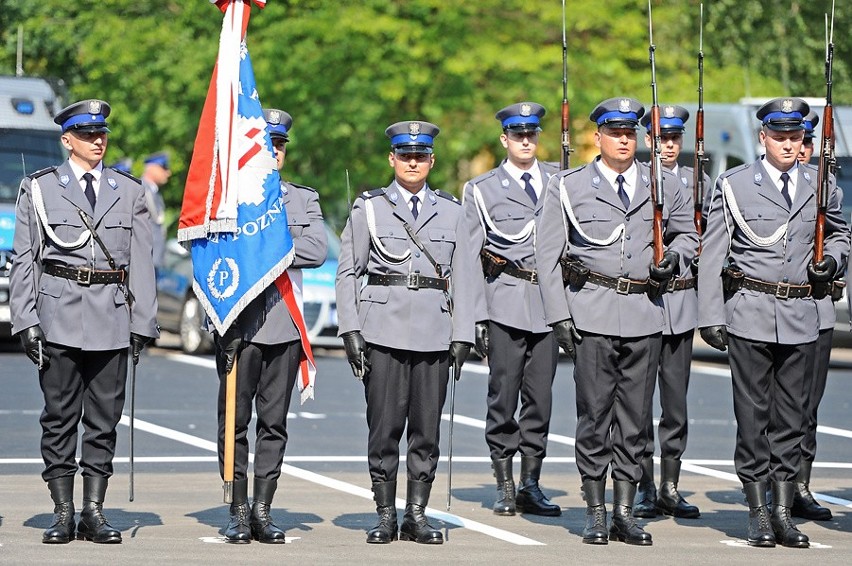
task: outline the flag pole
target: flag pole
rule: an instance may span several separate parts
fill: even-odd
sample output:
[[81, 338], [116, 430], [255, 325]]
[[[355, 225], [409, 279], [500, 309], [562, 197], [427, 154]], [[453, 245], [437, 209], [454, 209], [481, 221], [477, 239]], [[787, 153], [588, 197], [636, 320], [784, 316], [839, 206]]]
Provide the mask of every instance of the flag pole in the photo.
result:
[[236, 399], [237, 361], [235, 354], [234, 362], [230, 372], [228, 372], [226, 379], [225, 427], [224, 434], [224, 468], [223, 472], [224, 486], [224, 502], [229, 504], [233, 502], [234, 463], [235, 457], [235, 433]]

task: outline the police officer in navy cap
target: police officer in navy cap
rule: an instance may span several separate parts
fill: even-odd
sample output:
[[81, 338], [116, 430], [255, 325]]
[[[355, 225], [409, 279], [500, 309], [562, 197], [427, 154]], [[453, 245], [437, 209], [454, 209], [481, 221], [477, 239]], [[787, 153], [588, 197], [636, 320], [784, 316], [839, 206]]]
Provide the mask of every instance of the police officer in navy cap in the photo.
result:
[[[367, 404], [368, 444], [368, 463], [379, 522], [367, 535], [367, 543], [385, 544], [399, 538], [425, 544], [443, 544], [442, 532], [428, 524], [425, 514], [439, 458], [439, 434], [442, 409], [446, 396], [451, 363], [456, 380], [474, 339], [472, 280], [473, 276], [469, 235], [461, 205], [451, 194], [431, 188], [426, 181], [435, 161], [432, 144], [440, 129], [427, 121], [406, 121], [393, 124], [385, 130], [392, 147], [387, 159], [395, 177], [389, 186], [365, 192], [355, 201], [343, 233], [336, 284], [339, 332], [355, 376], [363, 379]], [[407, 501], [402, 526], [398, 528], [395, 504], [400, 441], [407, 426]]]
[[[552, 406], [552, 388], [558, 356], [558, 346], [545, 319], [536, 269], [534, 245], [536, 227], [541, 217], [544, 187], [557, 168], [537, 161], [536, 154], [545, 108], [535, 102], [522, 102], [502, 108], [495, 116], [502, 126], [501, 142], [508, 155], [498, 167], [469, 181], [464, 188], [464, 207], [472, 244], [473, 262], [482, 265], [482, 273], [476, 278], [476, 351], [482, 357], [489, 357], [489, 379], [485, 435], [497, 484], [497, 498], [492, 510], [499, 515], [513, 515], [518, 512], [557, 517], [562, 510], [546, 498], [538, 484], [546, 449]], [[521, 477], [516, 496], [513, 476], [513, 456], [519, 452], [521, 457]], [[519, 397], [521, 409], [516, 419]]]
[[[834, 281], [833, 288], [836, 292], [816, 301], [819, 313], [819, 334], [816, 347], [817, 351], [813, 378], [809, 390], [806, 430], [802, 443], [802, 458], [800, 470], [796, 482], [796, 488], [791, 512], [793, 516], [812, 520], [823, 521], [832, 520], [831, 510], [819, 504], [815, 499], [809, 488], [811, 472], [816, 452], [816, 435], [818, 408], [825, 391], [830, 360], [836, 313], [834, 302], [838, 299], [842, 291], [836, 286], [843, 281]], [[809, 163], [814, 150], [815, 128], [819, 122], [818, 114], [812, 110], [804, 118], [804, 139], [798, 158], [800, 165], [809, 171], [813, 179], [818, 179], [818, 167]], [[832, 183], [836, 183], [832, 176]]]
[[[303, 352], [300, 334], [274, 281], [247, 306], [224, 336], [215, 338], [217, 367], [220, 379], [218, 414], [218, 442], [220, 473], [224, 470], [225, 413], [228, 357], [239, 350], [235, 433], [234, 490], [229, 522], [223, 533], [228, 543], [249, 543], [252, 539], [262, 543], [283, 544], [286, 539], [285, 532], [274, 523], [270, 513], [288, 440], [287, 415]], [[317, 191], [309, 187], [286, 181], [282, 177], [280, 189], [295, 253], [294, 259], [287, 272], [295, 289], [302, 289], [302, 269], [314, 268], [323, 264], [327, 256], [327, 237]], [[285, 153], [292, 117], [281, 109], [263, 109], [279, 170], [283, 169]], [[252, 481], [253, 499], [250, 509], [248, 504], [249, 430], [254, 405], [257, 419]]]
[[[842, 275], [849, 249], [849, 231], [841, 210], [841, 195], [832, 178], [826, 215], [823, 260], [814, 263], [813, 244], [817, 207], [815, 170], [798, 162], [809, 106], [799, 98], [775, 98], [756, 111], [763, 125], [758, 136], [766, 154], [755, 162], [728, 170], [717, 179], [708, 216], [699, 270], [699, 323], [702, 338], [710, 345], [721, 350], [729, 349], [737, 432], [734, 464], [749, 506], [748, 544], [772, 548], [776, 543], [792, 547], [808, 547], [809, 539], [791, 522], [790, 513], [802, 464], [802, 443], [807, 423], [808, 401], [821, 325], [818, 304], [833, 280]], [[771, 515], [765, 493], [772, 487]]]
[[[647, 426], [665, 322], [664, 304], [660, 295], [672, 276], [687, 272], [698, 243], [691, 202], [678, 188], [675, 177], [667, 170], [663, 171], [665, 258], [657, 265], [654, 261], [650, 167], [636, 160], [637, 128], [645, 110], [638, 100], [614, 97], [599, 104], [589, 117], [597, 125], [594, 140], [601, 153], [592, 163], [555, 174], [548, 182], [541, 222], [536, 237], [536, 261], [547, 323], [553, 327], [557, 343], [575, 359], [574, 376], [577, 404], [576, 458], [587, 508], [582, 540], [589, 544], [607, 544], [610, 539], [637, 545], [652, 545], [652, 538], [633, 518], [633, 503], [641, 473], [640, 463], [646, 446]], [[614, 508], [609, 531], [604, 500], [606, 479], [609, 469], [613, 480]]]
[[[112, 475], [118, 424], [125, 400], [125, 378], [130, 357], [135, 365], [145, 344], [158, 335], [151, 231], [143, 188], [138, 180], [127, 173], [103, 166], [108, 140], [110, 107], [105, 101], [93, 99], [77, 102], [60, 111], [54, 121], [62, 127], [61, 142], [70, 155], [64, 163], [35, 172], [23, 179], [17, 203], [13, 263], [10, 283], [12, 324], [30, 358], [37, 366], [45, 404], [40, 420], [42, 428], [41, 452], [46, 467], [42, 473], [55, 505], [53, 523], [43, 534], [43, 543], [68, 543], [74, 536], [97, 543], [120, 543], [122, 533], [110, 525], [102, 512], [108, 482]], [[83, 477], [83, 505], [78, 525], [74, 523], [74, 480], [79, 467]], [[79, 466], [76, 460], [79, 422], [83, 427]]]
[[154, 239], [154, 261], [156, 270], [161, 267], [164, 259], [166, 235], [165, 216], [166, 209], [163, 197], [160, 189], [167, 183], [171, 175], [171, 170], [169, 164], [169, 155], [165, 152], [158, 152], [147, 156], [144, 160], [145, 167], [141, 179], [146, 192], [146, 200], [152, 225], [152, 231]]
[[[654, 480], [654, 443], [653, 410], [648, 412], [647, 429], [648, 442], [641, 462], [642, 474], [633, 511], [636, 517], [651, 518], [660, 513], [681, 518], [697, 518], [700, 509], [687, 503], [677, 490], [682, 458], [686, 445], [688, 429], [687, 400], [694, 332], [697, 322], [696, 279], [690, 269], [671, 281], [668, 290], [663, 296], [665, 319], [658, 373], [661, 413], [658, 430], [661, 460], [661, 481], [659, 498]], [[661, 165], [674, 174], [677, 188], [685, 199], [692, 199], [694, 181], [693, 168], [680, 166], [677, 161], [683, 145], [683, 135], [690, 112], [680, 106], [662, 104], [660, 108]], [[645, 114], [639, 122], [646, 128], [645, 143], [648, 148], [652, 148], [651, 129], [651, 114]], [[709, 186], [710, 178], [705, 175], [705, 184]]]

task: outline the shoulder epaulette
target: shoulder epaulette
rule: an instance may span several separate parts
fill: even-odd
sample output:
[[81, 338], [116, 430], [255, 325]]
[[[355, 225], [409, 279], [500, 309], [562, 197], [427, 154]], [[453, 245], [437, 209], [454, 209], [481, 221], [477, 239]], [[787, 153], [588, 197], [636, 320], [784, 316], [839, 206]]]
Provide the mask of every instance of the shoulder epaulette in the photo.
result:
[[560, 164], [556, 162], [542, 162], [544, 161], [538, 163], [541, 165], [545, 172], [551, 175], [557, 174], [560, 170]]
[[374, 198], [380, 196], [384, 193], [384, 189], [380, 188], [379, 189], [375, 189], [361, 193], [360, 197], [365, 199], [370, 198]]
[[584, 164], [586, 165], [579, 166], [571, 169], [559, 171], [556, 175], [560, 175], [566, 177], [580, 172], [585, 170], [590, 164]]
[[318, 192], [317, 190], [311, 187], [304, 185], [287, 181], [284, 181], [287, 183], [297, 188], [308, 190], [314, 192]]
[[453, 195], [450, 193], [440, 190], [435, 190], [435, 193], [439, 196], [446, 199], [451, 201], [457, 204], [461, 204], [459, 200]]
[[497, 171], [496, 169], [492, 169], [468, 181], [469, 184], [477, 184], [496, 175]]
[[141, 184], [141, 180], [130, 173], [122, 170], [110, 167], [109, 169], [114, 172], [122, 175], [136, 182]]
[[754, 163], [745, 163], [723, 172], [721, 176], [730, 177], [738, 173], [740, 173], [750, 168]]
[[42, 176], [48, 173], [55, 171], [57, 168], [57, 166], [50, 166], [37, 171], [27, 176], [30, 179], [34, 179]]

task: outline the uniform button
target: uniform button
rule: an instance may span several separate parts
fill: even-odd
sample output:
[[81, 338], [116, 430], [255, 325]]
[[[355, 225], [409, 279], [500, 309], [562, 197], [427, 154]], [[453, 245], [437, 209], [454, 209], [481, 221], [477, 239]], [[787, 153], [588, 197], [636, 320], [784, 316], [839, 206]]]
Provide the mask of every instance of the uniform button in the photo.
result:
[[415, 257], [420, 257], [420, 253], [419, 251], [415, 251]]
[[630, 220], [630, 216], [628, 215], [625, 216], [625, 221], [629, 221]]
[[628, 278], [630, 276], [629, 272], [624, 272], [623, 275], [623, 277]]
[[789, 264], [792, 260], [792, 258], [788, 258], [787, 261]]
[[631, 253], [627, 253], [626, 255], [627, 259], [631, 259], [632, 258], [632, 254]]
[[783, 283], [787, 283], [789, 282], [789, 278], [788, 277], [784, 277], [782, 281]]
[[592, 214], [592, 218], [596, 218], [597, 217], [596, 214]]
[[631, 238], [631, 236], [630, 235], [626, 235], [625, 238], [626, 240], [630, 240]]

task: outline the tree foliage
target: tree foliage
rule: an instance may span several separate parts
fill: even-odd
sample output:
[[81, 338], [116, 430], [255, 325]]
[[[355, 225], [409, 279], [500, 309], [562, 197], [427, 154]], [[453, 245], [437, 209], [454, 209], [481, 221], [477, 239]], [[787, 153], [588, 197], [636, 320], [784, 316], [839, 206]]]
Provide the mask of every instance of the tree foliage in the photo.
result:
[[[437, 123], [443, 131], [436, 141], [437, 162], [429, 183], [454, 192], [468, 178], [493, 166], [502, 156], [495, 110], [519, 100], [534, 100], [548, 107], [539, 157], [555, 161], [559, 156], [562, 55], [562, 13], [559, 1], [477, 0], [270, 0], [265, 10], [253, 9], [247, 40], [263, 105], [285, 109], [295, 117], [285, 177], [319, 188], [325, 212], [340, 226], [347, 207], [345, 174], [348, 169], [355, 192], [386, 184], [390, 177], [384, 128], [395, 121], [419, 118]], [[185, 176], [218, 45], [222, 14], [208, 2], [199, 0], [0, 0], [0, 73], [14, 73], [18, 27], [24, 29], [24, 70], [31, 75], [58, 77], [67, 85], [67, 101], [98, 96], [113, 106], [110, 161], [125, 155], [137, 158], [135, 172], [141, 172], [140, 156], [164, 148], [171, 153], [175, 176], [164, 192], [173, 222], [179, 208]], [[744, 96], [823, 95], [823, 13], [831, 8], [828, 0], [708, 0], [705, 4], [705, 101], [730, 102]], [[647, 0], [567, 0], [567, 29], [572, 141], [577, 150], [571, 164], [591, 158], [589, 113], [599, 101], [617, 95], [649, 100]], [[693, 101], [696, 97], [699, 0], [653, 0], [658, 87], [661, 101]], [[850, 48], [845, 32], [852, 23], [852, 14], [844, 1], [838, 8], [835, 30], [835, 104], [851, 103]]]

